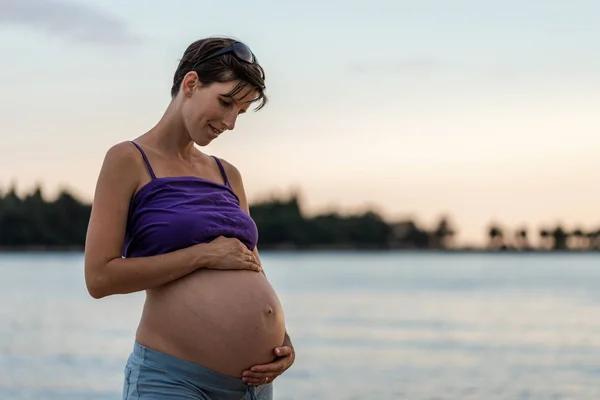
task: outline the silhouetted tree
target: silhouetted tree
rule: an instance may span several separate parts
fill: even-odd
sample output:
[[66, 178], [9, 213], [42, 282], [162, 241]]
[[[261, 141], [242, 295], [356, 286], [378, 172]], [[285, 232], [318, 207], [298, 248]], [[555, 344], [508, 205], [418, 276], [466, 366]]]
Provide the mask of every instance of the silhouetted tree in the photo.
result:
[[455, 231], [451, 225], [447, 216], [445, 216], [440, 219], [435, 230], [431, 234], [431, 243], [430, 247], [436, 249], [446, 249], [450, 247], [452, 238], [455, 234]]
[[552, 247], [552, 238], [550, 233], [547, 229], [543, 228], [541, 229], [540, 230], [540, 237], [541, 247], [545, 249], [551, 249]]
[[588, 248], [588, 243], [587, 236], [581, 228], [576, 228], [571, 232], [570, 236], [570, 240], [567, 245], [571, 249], [578, 249], [580, 250]]
[[498, 249], [502, 248], [504, 244], [503, 241], [503, 232], [501, 228], [495, 224], [493, 224], [488, 228], [488, 233], [490, 244], [489, 243], [490, 248], [497, 249]]
[[520, 249], [525, 250], [530, 248], [530, 245], [528, 240], [527, 229], [525, 228], [520, 228], [515, 234], [516, 246]]
[[390, 240], [390, 247], [394, 248], [415, 249], [428, 249], [430, 246], [430, 233], [422, 229], [412, 220], [397, 222], [391, 224], [392, 230]]
[[552, 233], [553, 241], [553, 250], [564, 250], [568, 249], [567, 244], [567, 240], [569, 236], [567, 232], [559, 225], [554, 229]]
[[250, 206], [250, 212], [259, 229], [259, 247], [267, 246], [268, 247], [277, 244], [287, 246], [295, 245], [300, 246], [308, 245], [313, 241], [307, 229], [307, 222], [304, 218], [300, 209], [299, 200], [297, 196], [293, 196], [288, 200], [276, 200], [261, 202]]
[[600, 249], [600, 230], [598, 231], [590, 231], [586, 234], [588, 241], [588, 249], [593, 250], [595, 250]]
[[91, 210], [91, 206], [80, 202], [66, 191], [62, 191], [54, 202], [48, 202], [44, 200], [41, 189], [39, 185], [29, 194], [21, 198], [17, 194], [14, 184], [9, 191], [0, 198], [0, 247], [9, 248], [54, 246], [84, 246], [85, 236]]

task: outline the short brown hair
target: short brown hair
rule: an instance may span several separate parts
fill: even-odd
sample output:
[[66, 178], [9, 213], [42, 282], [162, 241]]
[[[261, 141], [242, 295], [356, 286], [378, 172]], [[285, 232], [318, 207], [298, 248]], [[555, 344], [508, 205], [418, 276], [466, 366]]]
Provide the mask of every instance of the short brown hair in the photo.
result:
[[267, 97], [265, 93], [264, 70], [257, 62], [250, 64], [238, 59], [235, 55], [228, 53], [207, 60], [196, 66], [197, 61], [231, 44], [237, 40], [226, 37], [211, 37], [198, 40], [190, 44], [184, 53], [175, 72], [171, 92], [173, 98], [178, 94], [183, 79], [188, 72], [194, 71], [198, 74], [199, 80], [205, 85], [209, 85], [215, 82], [230, 82], [236, 80], [241, 81], [227, 96], [234, 96], [249, 85], [260, 94], [254, 101], [260, 101], [257, 110], [262, 108], [267, 102]]

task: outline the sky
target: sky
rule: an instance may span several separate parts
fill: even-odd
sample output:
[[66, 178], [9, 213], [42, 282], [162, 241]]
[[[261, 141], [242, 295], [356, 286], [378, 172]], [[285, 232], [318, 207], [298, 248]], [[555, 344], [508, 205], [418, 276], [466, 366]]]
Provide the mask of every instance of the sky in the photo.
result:
[[526, 226], [533, 231], [560, 223], [568, 229], [600, 227], [600, 40], [600, 3], [594, 0], [481, 2], [473, 0], [375, 1], [247, 1], [209, 2], [134, 0], [0, 0], [0, 189], [6, 190], [13, 181], [23, 194], [39, 183], [49, 198], [65, 187], [85, 201], [92, 201], [95, 183], [106, 150], [114, 144], [146, 133], [160, 118], [169, 102], [172, 76], [185, 48], [195, 39], [216, 35], [232, 36], [250, 45], [266, 71], [269, 103], [262, 111], [245, 113], [232, 130], [202, 150], [232, 162], [242, 173], [250, 202], [299, 190], [307, 216], [334, 210], [347, 214], [373, 209], [390, 221], [412, 218], [426, 228], [432, 228], [440, 217], [447, 214], [457, 230], [457, 243], [481, 243], [491, 221], [510, 229]]

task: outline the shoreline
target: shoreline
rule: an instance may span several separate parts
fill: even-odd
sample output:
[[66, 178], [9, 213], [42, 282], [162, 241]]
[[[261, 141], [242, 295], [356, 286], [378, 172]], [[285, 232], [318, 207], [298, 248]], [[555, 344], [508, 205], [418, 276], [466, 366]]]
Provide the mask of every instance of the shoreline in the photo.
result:
[[[524, 255], [529, 254], [574, 254], [599, 253], [600, 249], [572, 249], [556, 250], [538, 249], [534, 248], [530, 249], [496, 249], [474, 248], [427, 249], [403, 248], [367, 247], [343, 246], [325, 246], [301, 247], [285, 245], [286, 246], [259, 246], [260, 253], [291, 253], [344, 252], [353, 253], [357, 252], [398, 253], [429, 253], [452, 254], [520, 254]], [[0, 248], [0, 254], [28, 254], [51, 253], [84, 253], [84, 246], [5, 246]]]

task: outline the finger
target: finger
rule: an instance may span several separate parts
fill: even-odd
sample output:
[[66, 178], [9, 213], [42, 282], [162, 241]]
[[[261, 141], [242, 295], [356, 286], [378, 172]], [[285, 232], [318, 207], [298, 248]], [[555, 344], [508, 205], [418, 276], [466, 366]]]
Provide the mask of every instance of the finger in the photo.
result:
[[260, 264], [259, 264], [254, 261], [248, 261], [247, 263], [248, 269], [259, 272], [262, 272], [263, 270]]
[[244, 377], [243, 380], [246, 384], [254, 386], [258, 386], [264, 384], [273, 382], [273, 380], [279, 375], [275, 374], [260, 374], [250, 377]]
[[264, 380], [265, 378], [266, 377], [273, 378], [281, 374], [277, 371], [259, 372], [255, 372], [247, 370], [242, 373], [242, 378], [254, 379], [259, 380]]
[[274, 375], [273, 373], [264, 373], [250, 372], [246, 372], [243, 374], [243, 378], [252, 380], [256, 380], [260, 381], [265, 379], [265, 377], [268, 377]]
[[245, 380], [244, 378], [244, 383], [251, 386], [259, 386], [266, 383], [272, 382], [272, 380], [271, 379], [265, 380], [265, 378], [260, 379], [252, 378], [246, 378]]
[[243, 376], [254, 373], [261, 374], [276, 373], [280, 373], [284, 371], [291, 366], [294, 360], [292, 356], [293, 352], [292, 348], [288, 346], [281, 346], [283, 347], [273, 349], [276, 354], [278, 349], [282, 354], [288, 352], [289, 352], [289, 355], [283, 355], [278, 359], [270, 363], [266, 364], [255, 365], [248, 369], [243, 372]]
[[242, 261], [242, 265], [247, 269], [259, 272], [262, 272], [262, 266], [256, 260], [256, 258], [253, 253], [246, 251], [241, 255]]
[[290, 365], [288, 358], [285, 358], [278, 361], [271, 363], [263, 365], [254, 366], [249, 370], [252, 372], [262, 373], [266, 374], [273, 373], [280, 373], [284, 371]]
[[292, 349], [288, 346], [284, 346], [276, 348], [274, 350], [275, 355], [281, 357], [286, 356], [290, 356], [292, 353]]

